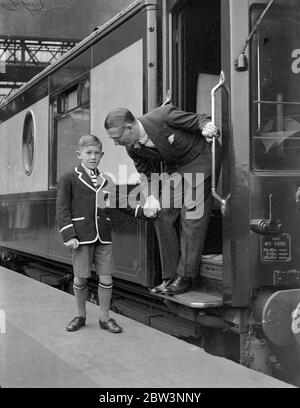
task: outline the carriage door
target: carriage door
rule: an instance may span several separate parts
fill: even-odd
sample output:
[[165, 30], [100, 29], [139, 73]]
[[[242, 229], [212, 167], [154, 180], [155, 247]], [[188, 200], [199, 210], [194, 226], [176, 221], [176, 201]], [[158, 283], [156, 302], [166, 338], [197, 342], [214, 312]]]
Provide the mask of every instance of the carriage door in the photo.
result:
[[[250, 96], [252, 104], [251, 109], [252, 174], [251, 179], [251, 249], [254, 255], [252, 267], [253, 287], [273, 284], [283, 287], [298, 287], [300, 276], [300, 235], [299, 231], [300, 219], [300, 93], [299, 85], [300, 73], [300, 2], [288, 1], [273, 2], [251, 41], [251, 61], [250, 66], [252, 81]], [[267, 5], [254, 3], [250, 9], [250, 21], [253, 26]]]
[[[188, 1], [171, 1], [167, 2], [165, 25], [170, 33], [168, 37], [169, 44], [165, 44], [169, 54], [165, 56], [165, 60], [169, 61], [168, 70], [163, 71], [165, 82], [165, 89], [171, 89], [172, 97], [172, 102], [183, 110], [211, 115], [211, 89], [218, 84], [222, 68], [221, 43], [221, 0], [190, 0]], [[202, 257], [202, 264], [200, 274], [202, 278], [219, 280], [217, 286], [221, 295], [223, 291], [222, 286], [222, 216], [219, 203], [215, 201]], [[224, 107], [222, 102], [224, 91], [219, 90], [216, 94], [215, 101], [215, 124], [222, 130], [222, 119], [224, 122]], [[221, 181], [221, 175], [217, 188], [218, 194], [222, 194]], [[210, 276], [210, 271], [214, 271], [218, 276]], [[223, 139], [225, 133], [222, 131]], [[210, 262], [214, 263], [212, 268]]]

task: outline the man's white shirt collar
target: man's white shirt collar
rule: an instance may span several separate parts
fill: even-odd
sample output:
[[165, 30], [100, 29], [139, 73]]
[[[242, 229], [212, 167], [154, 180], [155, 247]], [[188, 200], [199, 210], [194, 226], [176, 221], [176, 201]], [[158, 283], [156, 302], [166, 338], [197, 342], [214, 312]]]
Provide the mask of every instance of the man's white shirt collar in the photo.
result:
[[155, 147], [154, 143], [152, 141], [149, 137], [144, 128], [142, 124], [139, 120], [137, 120], [140, 130], [140, 134], [139, 138], [137, 142], [142, 145], [144, 145], [148, 147]]

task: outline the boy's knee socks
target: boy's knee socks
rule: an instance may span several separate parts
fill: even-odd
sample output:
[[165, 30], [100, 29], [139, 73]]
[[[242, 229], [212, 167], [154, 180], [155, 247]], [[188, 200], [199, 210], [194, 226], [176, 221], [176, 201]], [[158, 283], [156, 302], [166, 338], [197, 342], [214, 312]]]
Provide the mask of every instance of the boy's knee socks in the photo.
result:
[[106, 284], [99, 282], [98, 287], [98, 293], [100, 312], [100, 320], [103, 321], [107, 320], [109, 317], [109, 311], [111, 299], [112, 291], [113, 284]]
[[86, 309], [87, 289], [87, 284], [86, 279], [76, 279], [75, 277], [73, 284], [74, 294], [76, 301], [78, 317], [79, 316], [85, 317], [86, 315]]

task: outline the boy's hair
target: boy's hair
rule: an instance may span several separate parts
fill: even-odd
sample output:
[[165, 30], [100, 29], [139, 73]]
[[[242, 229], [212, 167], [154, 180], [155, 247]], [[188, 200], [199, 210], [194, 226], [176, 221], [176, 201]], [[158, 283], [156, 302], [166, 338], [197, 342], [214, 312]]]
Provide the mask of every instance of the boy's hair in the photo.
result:
[[105, 120], [104, 125], [104, 126], [107, 131], [108, 129], [122, 126], [128, 123], [133, 123], [135, 120], [135, 118], [131, 112], [126, 108], [117, 108], [110, 111]]
[[88, 135], [82, 135], [79, 140], [78, 144], [79, 148], [80, 149], [84, 147], [91, 146], [91, 145], [98, 146], [102, 149], [102, 143], [99, 138], [91, 134], [86, 134]]

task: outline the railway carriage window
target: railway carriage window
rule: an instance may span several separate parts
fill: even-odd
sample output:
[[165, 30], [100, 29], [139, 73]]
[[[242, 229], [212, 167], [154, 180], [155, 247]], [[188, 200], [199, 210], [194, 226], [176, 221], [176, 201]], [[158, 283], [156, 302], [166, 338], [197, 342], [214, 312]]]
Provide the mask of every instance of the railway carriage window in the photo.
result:
[[80, 82], [79, 89], [79, 93], [78, 91], [79, 96], [79, 100], [81, 104], [88, 102], [89, 98], [89, 92], [90, 88], [89, 85], [89, 81], [87, 80], [81, 83]]
[[23, 129], [22, 148], [23, 164], [25, 172], [28, 176], [32, 173], [34, 158], [34, 145], [35, 131], [33, 115], [31, 111], [28, 111], [25, 117]]
[[73, 59], [55, 72], [50, 75], [50, 92], [54, 92], [60, 88], [64, 87], [64, 85], [73, 81], [77, 80], [89, 71], [91, 67], [91, 51], [92, 50], [88, 49]]
[[[270, 8], [261, 23], [253, 39], [251, 47], [252, 111], [252, 139], [253, 167], [257, 170], [300, 170], [300, 89], [299, 85], [300, 75], [300, 4], [291, 0], [277, 2], [278, 6]], [[253, 8], [251, 16], [253, 26], [262, 12], [262, 8]]]
[[50, 187], [56, 187], [59, 176], [77, 164], [75, 153], [77, 149], [78, 139], [82, 134], [89, 133], [90, 125], [89, 87], [89, 80], [86, 79], [62, 92], [51, 97], [52, 126], [51, 155]]

